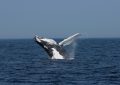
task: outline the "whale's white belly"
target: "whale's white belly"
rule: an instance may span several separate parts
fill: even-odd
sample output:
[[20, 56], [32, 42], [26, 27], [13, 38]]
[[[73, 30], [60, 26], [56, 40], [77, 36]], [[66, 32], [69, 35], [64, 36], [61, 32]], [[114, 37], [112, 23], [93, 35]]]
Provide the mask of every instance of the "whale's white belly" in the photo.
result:
[[53, 54], [52, 59], [63, 59], [65, 58], [61, 55], [60, 54], [55, 48], [52, 48]]

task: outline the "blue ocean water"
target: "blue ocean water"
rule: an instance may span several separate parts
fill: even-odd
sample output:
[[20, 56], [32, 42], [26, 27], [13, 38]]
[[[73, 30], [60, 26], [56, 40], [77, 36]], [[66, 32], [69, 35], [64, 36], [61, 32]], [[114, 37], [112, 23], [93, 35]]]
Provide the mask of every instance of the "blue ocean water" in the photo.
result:
[[71, 60], [52, 60], [48, 59], [48, 56], [44, 50], [35, 43], [33, 39], [17, 39], [15, 40], [0, 40], [0, 85], [120, 85], [120, 39], [81, 39], [76, 43], [78, 43], [75, 50], [75, 59]]

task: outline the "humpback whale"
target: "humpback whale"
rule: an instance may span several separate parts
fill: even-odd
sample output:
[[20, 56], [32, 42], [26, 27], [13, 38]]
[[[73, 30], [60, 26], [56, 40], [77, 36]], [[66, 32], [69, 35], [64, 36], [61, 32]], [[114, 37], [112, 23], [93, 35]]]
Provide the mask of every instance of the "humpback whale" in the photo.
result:
[[44, 49], [47, 53], [49, 55], [50, 59], [68, 59], [69, 57], [69, 52], [68, 54], [64, 48], [66, 46], [71, 44], [78, 38], [79, 34], [80, 33], [77, 33], [69, 37], [58, 43], [55, 41], [55, 40], [43, 37], [42, 37], [35, 35], [35, 40], [39, 46], [40, 45], [43, 49], [44, 47]]

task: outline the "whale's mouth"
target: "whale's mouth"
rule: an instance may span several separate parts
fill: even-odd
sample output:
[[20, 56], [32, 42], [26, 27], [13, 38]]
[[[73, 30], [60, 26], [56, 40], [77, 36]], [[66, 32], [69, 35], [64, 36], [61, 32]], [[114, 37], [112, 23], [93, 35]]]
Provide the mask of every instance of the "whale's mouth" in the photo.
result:
[[35, 37], [35, 40], [39, 39], [43, 39], [45, 37], [35, 35], [34, 39]]

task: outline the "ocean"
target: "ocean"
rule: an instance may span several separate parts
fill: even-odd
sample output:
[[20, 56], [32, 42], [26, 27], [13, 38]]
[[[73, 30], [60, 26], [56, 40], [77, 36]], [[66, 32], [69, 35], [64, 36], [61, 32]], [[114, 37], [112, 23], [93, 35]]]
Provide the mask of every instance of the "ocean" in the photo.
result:
[[47, 53], [40, 46], [35, 43], [33, 39], [12, 39], [0, 40], [0, 85], [120, 85], [120, 40], [119, 38], [97, 39], [92, 38], [90, 39], [79, 39], [76, 46], [74, 50], [75, 54], [74, 53], [75, 58], [71, 60], [53, 60], [49, 59]]

